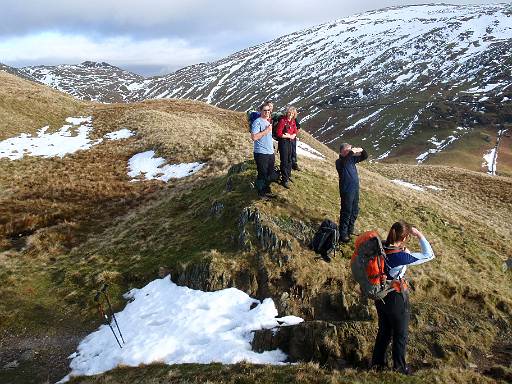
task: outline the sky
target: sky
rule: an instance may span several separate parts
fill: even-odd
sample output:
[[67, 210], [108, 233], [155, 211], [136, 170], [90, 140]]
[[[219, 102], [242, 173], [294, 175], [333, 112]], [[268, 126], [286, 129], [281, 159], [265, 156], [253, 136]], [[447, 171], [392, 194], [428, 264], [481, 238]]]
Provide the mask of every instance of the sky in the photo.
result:
[[281, 1], [271, 0], [250, 1], [238, 0], [86, 0], [0, 0], [2, 21], [0, 25], [0, 62], [15, 67], [34, 65], [76, 64], [88, 60], [109, 63], [145, 76], [166, 74], [189, 65], [217, 60], [238, 51], [308, 27], [371, 10], [388, 7], [430, 3], [473, 4], [486, 4], [500, 2], [491, 0], [321, 0], [312, 1], [286, 0]]

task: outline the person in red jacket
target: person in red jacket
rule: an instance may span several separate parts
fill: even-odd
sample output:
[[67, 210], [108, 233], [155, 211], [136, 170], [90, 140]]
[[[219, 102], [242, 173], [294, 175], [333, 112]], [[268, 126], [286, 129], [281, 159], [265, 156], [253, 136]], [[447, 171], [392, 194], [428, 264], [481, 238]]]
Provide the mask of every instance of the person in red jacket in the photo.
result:
[[292, 146], [297, 134], [297, 129], [295, 121], [297, 115], [297, 111], [295, 107], [291, 106], [287, 108], [286, 115], [280, 120], [277, 128], [278, 146], [280, 158], [281, 183], [285, 188], [289, 188], [289, 183], [292, 167]]

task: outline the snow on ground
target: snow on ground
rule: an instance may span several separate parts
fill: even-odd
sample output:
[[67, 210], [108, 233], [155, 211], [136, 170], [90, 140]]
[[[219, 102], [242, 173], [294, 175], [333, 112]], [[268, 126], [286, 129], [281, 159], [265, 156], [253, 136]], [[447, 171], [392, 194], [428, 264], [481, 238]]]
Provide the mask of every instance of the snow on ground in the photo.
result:
[[453, 131], [454, 135], [449, 136], [443, 140], [438, 140], [435, 135], [427, 141], [431, 143], [436, 147], [428, 150], [426, 152], [422, 153], [416, 157], [418, 164], [423, 163], [431, 154], [435, 154], [440, 152], [459, 139], [466, 134], [470, 130], [466, 127], [458, 127]]
[[[303, 319], [293, 316], [276, 318], [278, 313], [273, 301], [269, 298], [261, 302], [250, 297], [235, 287], [213, 292], [205, 292], [175, 285], [168, 276], [153, 281], [141, 289], [133, 289], [124, 296], [130, 301], [123, 310], [115, 315], [125, 341], [122, 350], [118, 345], [108, 325], [104, 325], [81, 341], [75, 353], [70, 356], [71, 373], [62, 380], [67, 381], [71, 376], [99, 374], [112, 369], [119, 365], [135, 366], [157, 362], [169, 364], [196, 363], [207, 364], [213, 362], [228, 364], [244, 361], [267, 364], [280, 364], [286, 359], [286, 355], [279, 349], [258, 354], [250, 349], [254, 330], [275, 328], [281, 325], [291, 325], [301, 323]], [[115, 330], [115, 323], [111, 323]]]
[[435, 186], [431, 185], [428, 185], [424, 187], [430, 189], [437, 191], [442, 191], [446, 189]]
[[[206, 164], [202, 163], [185, 163], [169, 165], [163, 157], [155, 157], [155, 151], [147, 151], [135, 155], [130, 158], [128, 162], [128, 176], [135, 178], [143, 175], [145, 180], [155, 179], [167, 182], [172, 178], [181, 178], [189, 176], [198, 171]], [[131, 181], [138, 181], [136, 178]]]
[[[57, 132], [51, 133], [47, 133], [49, 126], [46, 126], [38, 130], [36, 136], [24, 133], [20, 134], [19, 136], [0, 141], [0, 158], [8, 158], [11, 160], [18, 160], [25, 156], [56, 157], [63, 157], [68, 154], [74, 153], [80, 150], [86, 150], [102, 142], [104, 139], [91, 140], [88, 135], [93, 131], [92, 116], [87, 117], [69, 117], [65, 119], [67, 124], [63, 125]], [[134, 133], [126, 129], [122, 129], [118, 131], [109, 133], [103, 136], [111, 140], [117, 140], [126, 138], [132, 136]]]
[[318, 160], [324, 160], [325, 156], [307, 144], [297, 139], [297, 155], [299, 156], [303, 156]]
[[487, 167], [488, 171], [488, 174], [495, 175], [496, 173], [496, 163], [494, 160], [496, 149], [494, 148], [490, 150], [483, 156], [484, 161], [481, 166]]
[[424, 192], [425, 188], [430, 189], [434, 191], [442, 191], [446, 189], [442, 188], [433, 185], [421, 186], [408, 182], [398, 179], [392, 179], [391, 182], [414, 190]]
[[110, 133], [107, 133], [104, 137], [111, 140], [116, 140], [125, 139], [134, 136], [135, 134], [134, 132], [129, 130], [129, 129], [124, 128]]
[[32, 135], [23, 133], [16, 137], [0, 141], [0, 158], [8, 158], [12, 160], [22, 159], [25, 155], [47, 157], [62, 157], [68, 154], [81, 150], [88, 149], [93, 146], [100, 143], [102, 139], [93, 141], [87, 137], [92, 130], [92, 117], [67, 117], [66, 122], [71, 123], [62, 126], [59, 131], [52, 133], [47, 133], [49, 126], [44, 127], [38, 130], [37, 136], [33, 137]]
[[396, 179], [392, 179], [394, 180], [390, 180], [394, 183], [405, 187], [419, 191], [425, 191], [425, 189], [424, 188], [419, 186], [412, 183], [407, 182], [402, 180]]

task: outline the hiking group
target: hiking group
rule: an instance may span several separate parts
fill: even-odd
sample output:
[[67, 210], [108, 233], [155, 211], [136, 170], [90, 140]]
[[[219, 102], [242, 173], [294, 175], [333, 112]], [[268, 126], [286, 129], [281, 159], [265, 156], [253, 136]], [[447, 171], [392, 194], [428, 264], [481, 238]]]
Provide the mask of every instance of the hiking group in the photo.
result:
[[[405, 359], [410, 314], [408, 285], [404, 277], [408, 266], [421, 264], [431, 260], [435, 257], [430, 244], [419, 230], [404, 221], [397, 221], [391, 227], [385, 241], [381, 240], [377, 231], [368, 231], [358, 235], [355, 240], [351, 263], [352, 275], [360, 287], [362, 296], [374, 300], [378, 318], [378, 329], [371, 362], [371, 367], [379, 370], [387, 368], [386, 353], [391, 342], [393, 369], [404, 374], [411, 374]], [[267, 101], [260, 106], [259, 112], [248, 112], [251, 135], [254, 145], [254, 157], [257, 168], [257, 177], [255, 185], [260, 198], [267, 199], [274, 197], [270, 188], [271, 183], [279, 181], [283, 187], [288, 188], [291, 180], [292, 169], [298, 169], [296, 155], [297, 135], [300, 125], [297, 119], [297, 109], [291, 106], [286, 109], [286, 114], [273, 114], [273, 102]], [[327, 219], [322, 222], [311, 243], [311, 248], [327, 262], [332, 261], [328, 253], [335, 252], [338, 242], [349, 243], [351, 236], [355, 235], [354, 228], [359, 211], [359, 180], [356, 164], [369, 158], [367, 152], [362, 148], [354, 148], [348, 143], [340, 144], [339, 157], [335, 163], [339, 181], [340, 210], [339, 219], [339, 226]], [[421, 251], [412, 253], [407, 247], [407, 243], [412, 235], [418, 239]], [[276, 172], [273, 139], [277, 140], [280, 157], [280, 171]]]
[[[300, 124], [297, 119], [297, 111], [295, 107], [291, 106], [288, 107], [285, 114], [277, 113], [273, 113], [273, 103], [269, 101], [265, 101], [259, 108], [258, 112], [254, 111], [249, 113], [248, 117], [250, 126], [251, 138], [254, 143], [254, 157], [257, 169], [257, 176], [255, 184], [258, 194], [261, 199], [267, 199], [276, 197], [271, 192], [270, 183], [279, 181], [282, 186], [288, 189], [290, 188], [289, 183], [293, 181], [291, 177], [292, 169], [299, 170], [297, 162], [297, 135], [300, 128]], [[273, 140], [277, 140], [278, 144], [278, 150], [280, 157], [280, 169], [278, 173], [275, 168], [275, 157]]]

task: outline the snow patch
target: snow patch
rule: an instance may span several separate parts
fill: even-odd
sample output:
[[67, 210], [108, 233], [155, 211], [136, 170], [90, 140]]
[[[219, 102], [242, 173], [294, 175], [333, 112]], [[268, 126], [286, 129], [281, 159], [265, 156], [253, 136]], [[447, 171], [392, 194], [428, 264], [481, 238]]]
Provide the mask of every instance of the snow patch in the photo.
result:
[[30, 134], [23, 133], [16, 137], [0, 141], [0, 158], [8, 158], [11, 160], [17, 160], [22, 158], [26, 155], [31, 156], [36, 156], [48, 158], [53, 157], [63, 157], [68, 154], [87, 149], [102, 142], [102, 139], [92, 140], [88, 137], [93, 128], [92, 125], [92, 117], [69, 117], [65, 120], [71, 125], [63, 125], [58, 132], [48, 133], [49, 125], [38, 130], [35, 138]]
[[496, 164], [497, 162], [495, 160], [496, 148], [494, 148], [490, 150], [483, 156], [484, 161], [481, 166], [487, 167], [488, 170], [488, 174], [495, 175], [496, 173]]
[[258, 353], [250, 350], [254, 330], [277, 328], [281, 323], [287, 325], [298, 324], [304, 320], [294, 316], [276, 318], [278, 313], [273, 301], [268, 298], [261, 302], [234, 287], [214, 292], [204, 292], [177, 285], [171, 281], [170, 276], [151, 282], [141, 289], [133, 289], [124, 296], [130, 301], [123, 310], [115, 315], [125, 341], [122, 349], [118, 346], [108, 325], [104, 325], [81, 341], [76, 352], [69, 357], [71, 372], [61, 382], [67, 381], [73, 376], [101, 374], [120, 365], [131, 366], [161, 362], [168, 364], [198, 363], [203, 364], [214, 362], [229, 364], [245, 361], [260, 364], [281, 364], [287, 357], [280, 349]]
[[325, 156], [321, 153], [313, 148], [307, 144], [297, 139], [297, 155], [307, 157], [318, 160], [324, 160]]
[[118, 140], [125, 139], [131, 137], [135, 135], [135, 132], [125, 128], [123, 128], [123, 129], [105, 134], [104, 137], [110, 140]]
[[442, 191], [446, 189], [435, 186], [431, 185], [428, 185], [424, 187], [430, 189], [437, 191]]
[[407, 182], [402, 180], [396, 179], [392, 179], [394, 180], [390, 180], [394, 183], [405, 187], [408, 188], [419, 191], [425, 191], [425, 189], [424, 188], [419, 186], [412, 183]]
[[155, 179], [167, 182], [172, 178], [182, 178], [193, 174], [202, 169], [205, 164], [196, 162], [192, 163], [185, 163], [169, 165], [164, 158], [160, 157], [155, 158], [155, 151], [152, 150], [137, 154], [131, 157], [128, 162], [128, 176], [135, 178], [130, 181], [138, 181], [137, 177], [144, 176], [145, 180]]

